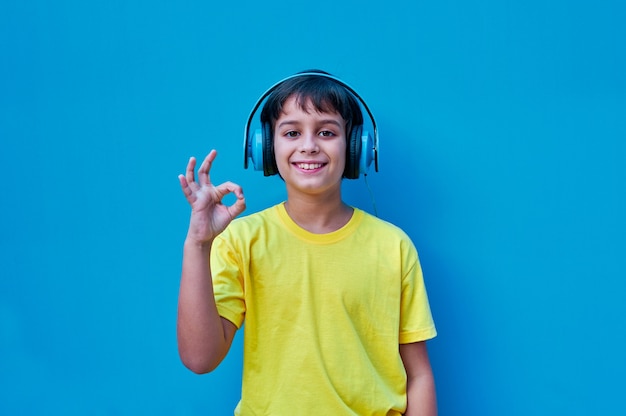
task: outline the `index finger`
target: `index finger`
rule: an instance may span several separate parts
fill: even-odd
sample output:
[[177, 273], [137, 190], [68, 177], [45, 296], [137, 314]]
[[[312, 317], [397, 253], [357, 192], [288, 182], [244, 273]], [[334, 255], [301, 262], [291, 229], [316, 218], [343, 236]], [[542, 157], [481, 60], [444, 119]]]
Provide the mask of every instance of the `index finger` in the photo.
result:
[[216, 157], [217, 151], [213, 148], [205, 158], [200, 167], [198, 171], [198, 180], [201, 185], [210, 184], [210, 171], [212, 164]]

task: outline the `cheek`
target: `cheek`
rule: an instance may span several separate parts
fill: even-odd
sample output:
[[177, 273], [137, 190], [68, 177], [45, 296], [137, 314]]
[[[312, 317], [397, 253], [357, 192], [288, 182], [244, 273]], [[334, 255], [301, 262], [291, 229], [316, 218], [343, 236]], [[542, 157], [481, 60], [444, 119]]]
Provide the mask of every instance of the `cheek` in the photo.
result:
[[289, 164], [290, 152], [289, 148], [279, 141], [274, 141], [274, 159], [280, 174], [284, 169]]
[[347, 154], [348, 150], [345, 141], [344, 142], [343, 146], [341, 146], [338, 152], [338, 155], [337, 160], [338, 158], [340, 164], [345, 166]]
[[273, 142], [273, 146], [274, 154], [278, 162], [280, 158], [278, 157], [280, 156], [284, 156], [286, 153], [285, 146], [279, 141], [274, 140]]

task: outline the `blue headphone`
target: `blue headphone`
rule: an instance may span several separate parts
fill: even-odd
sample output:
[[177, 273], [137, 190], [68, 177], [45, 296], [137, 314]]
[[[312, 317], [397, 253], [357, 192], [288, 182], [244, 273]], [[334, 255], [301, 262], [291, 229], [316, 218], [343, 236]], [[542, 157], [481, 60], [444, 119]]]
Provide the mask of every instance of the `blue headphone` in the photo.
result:
[[265, 176], [273, 175], [278, 173], [273, 153], [271, 130], [269, 123], [256, 123], [261, 125], [252, 129], [253, 120], [259, 108], [278, 86], [284, 82], [293, 78], [305, 76], [317, 76], [331, 79], [349, 91], [357, 100], [368, 115], [373, 129], [373, 136], [360, 125], [351, 126], [351, 131], [347, 133], [348, 141], [346, 165], [344, 176], [349, 179], [357, 179], [361, 173], [365, 174], [370, 165], [374, 162], [375, 169], [378, 173], [378, 129], [373, 115], [365, 102], [354, 89], [339, 79], [331, 75], [318, 72], [302, 72], [290, 76], [281, 80], [272, 86], [258, 99], [251, 112], [246, 123], [244, 135], [244, 168], [248, 168], [248, 161], [251, 160], [255, 170], [263, 171]]

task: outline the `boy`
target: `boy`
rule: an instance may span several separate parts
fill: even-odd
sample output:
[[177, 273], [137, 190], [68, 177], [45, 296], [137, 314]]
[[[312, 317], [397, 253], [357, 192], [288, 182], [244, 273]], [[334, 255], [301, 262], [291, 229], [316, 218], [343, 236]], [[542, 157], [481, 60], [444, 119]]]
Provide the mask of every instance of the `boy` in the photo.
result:
[[[214, 186], [209, 175], [217, 152], [212, 149], [195, 174], [196, 160], [191, 157], [185, 175], [179, 175], [180, 185], [193, 210], [184, 247], [177, 328], [180, 357], [185, 365], [197, 374], [212, 371], [227, 354], [237, 329], [245, 322], [243, 386], [235, 415], [436, 415], [435, 387], [425, 342], [436, 334], [429, 307], [417, 254], [409, 237], [396, 227], [342, 202], [341, 178], [353, 177], [351, 131], [362, 123], [363, 116], [351, 88], [324, 72], [307, 72], [285, 79], [269, 95], [260, 116], [269, 141], [264, 148], [265, 175], [279, 173], [287, 189], [287, 201], [267, 209], [232, 221], [246, 209], [242, 187], [230, 182]], [[230, 207], [220, 203], [227, 193], [234, 193], [236, 200]]]

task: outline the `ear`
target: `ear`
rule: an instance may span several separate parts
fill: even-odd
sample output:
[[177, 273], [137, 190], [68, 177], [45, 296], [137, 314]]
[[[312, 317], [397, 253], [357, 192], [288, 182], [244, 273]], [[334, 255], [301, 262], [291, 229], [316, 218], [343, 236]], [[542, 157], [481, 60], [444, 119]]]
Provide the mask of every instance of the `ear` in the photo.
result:
[[262, 124], [262, 133], [263, 137], [262, 141], [263, 145], [263, 166], [264, 176], [271, 176], [277, 174], [278, 170], [275, 158], [271, 124], [267, 122]]
[[354, 125], [349, 132], [346, 154], [346, 164], [344, 172], [344, 176], [348, 179], [355, 179], [359, 177], [360, 172], [359, 168], [362, 144], [361, 141], [362, 125]]

